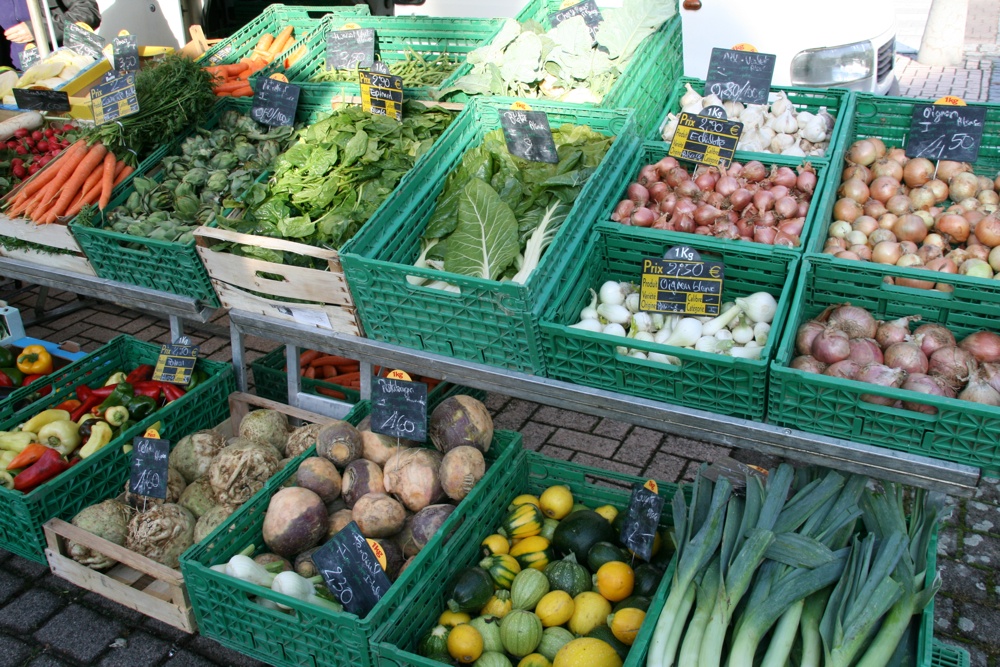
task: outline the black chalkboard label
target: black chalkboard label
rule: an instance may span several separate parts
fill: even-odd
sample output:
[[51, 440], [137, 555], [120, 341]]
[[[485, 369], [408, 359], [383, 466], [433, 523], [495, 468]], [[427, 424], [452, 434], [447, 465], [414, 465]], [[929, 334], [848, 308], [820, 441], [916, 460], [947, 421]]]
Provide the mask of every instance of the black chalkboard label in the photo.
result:
[[747, 51], [713, 48], [704, 90], [704, 95], [715, 94], [724, 101], [733, 100], [748, 104], [765, 104], [768, 100], [776, 59], [776, 55]]
[[949, 160], [963, 162], [975, 162], [978, 158], [984, 128], [987, 108], [983, 106], [955, 106], [931, 104], [929, 105], [915, 105], [911, 119], [910, 133], [905, 149], [906, 156], [913, 158], [921, 157], [933, 160]]
[[131, 72], [138, 71], [140, 66], [137, 38], [135, 35], [124, 35], [113, 38], [113, 52], [114, 68], [119, 71]]
[[294, 124], [301, 87], [266, 77], [262, 77], [256, 82], [251, 113], [252, 118], [258, 122], [271, 126], [289, 126]]
[[81, 55], [88, 56], [98, 61], [104, 58], [103, 49], [107, 42], [104, 38], [73, 23], [64, 23], [64, 45]]
[[592, 37], [596, 38], [597, 28], [604, 19], [595, 0], [584, 0], [584, 1], [560, 10], [551, 14], [549, 18], [551, 26], [555, 27], [564, 21], [575, 16], [581, 16], [590, 30]]
[[651, 558], [653, 545], [665, 502], [664, 498], [637, 484], [633, 488], [622, 526], [620, 536], [621, 543], [633, 552], [640, 558], [647, 561]]
[[556, 148], [546, 113], [541, 111], [529, 111], [512, 109], [501, 112], [500, 119], [507, 147], [511, 154], [531, 161], [543, 162], [557, 164], [559, 160]]
[[422, 442], [426, 441], [427, 403], [427, 385], [421, 382], [413, 382], [390, 378], [376, 378], [372, 388], [371, 421], [371, 430], [376, 433]]
[[129, 73], [94, 86], [90, 92], [93, 115], [95, 124], [100, 125], [139, 112], [139, 105], [135, 85], [135, 73]]
[[362, 102], [362, 109], [368, 113], [393, 117], [398, 121], [402, 121], [403, 101], [403, 79], [398, 76], [374, 72], [359, 71], [359, 80]]
[[361, 534], [355, 521], [351, 521], [313, 555], [312, 559], [330, 592], [337, 598], [347, 611], [363, 618], [369, 613], [388, 590], [391, 583], [367, 540]]
[[21, 53], [19, 59], [20, 70], [23, 72], [40, 60], [40, 55], [39, 50], [35, 47], [24, 49]]
[[326, 53], [326, 69], [366, 69], [371, 68], [375, 60], [375, 50], [376, 34], [374, 29], [368, 28], [361, 28], [350, 30], [340, 30], [327, 33]]
[[49, 111], [65, 112], [71, 109], [68, 93], [64, 91], [33, 89], [24, 89], [14, 88], [13, 93], [17, 107], [26, 110]]
[[724, 273], [724, 264], [720, 262], [704, 261], [696, 250], [687, 246], [677, 246], [670, 249], [663, 258], [643, 258], [640, 292], [640, 310], [650, 312], [661, 312], [702, 316], [715, 316], [720, 314], [722, 300]]
[[731, 163], [743, 129], [742, 122], [724, 120], [704, 115], [698, 115], [682, 112], [679, 117], [677, 127], [669, 149], [669, 155], [678, 159], [713, 166], [728, 168]]
[[161, 345], [160, 353], [153, 371], [153, 379], [174, 384], [185, 385], [189, 384], [191, 380], [191, 374], [197, 362], [199, 347], [194, 345], [170, 344], [172, 345]]
[[169, 441], [161, 439], [144, 437], [137, 437], [133, 439], [132, 462], [129, 489], [131, 493], [161, 499], [166, 499], [168, 486], [168, 459], [170, 447]]

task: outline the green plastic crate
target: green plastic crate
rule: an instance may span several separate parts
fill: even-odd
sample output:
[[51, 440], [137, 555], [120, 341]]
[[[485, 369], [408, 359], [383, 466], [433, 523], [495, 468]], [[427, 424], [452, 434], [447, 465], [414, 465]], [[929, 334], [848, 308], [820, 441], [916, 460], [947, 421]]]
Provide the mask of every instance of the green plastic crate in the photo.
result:
[[[394, 17], [349, 17], [349, 22], [376, 31], [377, 56], [391, 67], [396, 63], [405, 62], [408, 49], [427, 59], [437, 59], [441, 53], [453, 55], [463, 64], [467, 53], [489, 42], [502, 26], [503, 19], [463, 18], [416, 16]], [[335, 99], [361, 95], [359, 82], [315, 82], [313, 78], [326, 69], [326, 45], [328, 32], [340, 30], [346, 19], [339, 17], [331, 17], [311, 33], [306, 43], [309, 52], [286, 71], [282, 62], [274, 62], [252, 78], [252, 83], [257, 77], [268, 76], [276, 72], [283, 72], [290, 81], [301, 88], [300, 101], [329, 107]], [[446, 87], [456, 76], [461, 65], [436, 87], [408, 87], [404, 79], [403, 99], [434, 100], [435, 89]]]
[[[367, 337], [461, 359], [543, 375], [544, 363], [538, 329], [538, 317], [549, 293], [554, 292], [566, 264], [574, 261], [599, 211], [607, 210], [624, 177], [625, 167], [638, 144], [632, 111], [583, 110], [568, 106], [532, 101], [532, 109], [546, 112], [553, 129], [567, 122], [588, 125], [597, 132], [617, 137], [597, 171], [590, 178], [542, 259], [524, 284], [492, 281], [413, 267], [420, 250], [420, 238], [451, 170], [459, 163], [466, 150], [480, 143], [484, 134], [500, 126], [500, 113], [511, 105], [511, 98], [478, 99], [469, 105], [425, 157], [343, 250], [340, 258]], [[433, 280], [444, 279], [460, 288], [460, 294], [409, 284], [407, 277], [413, 275]]]
[[[579, 321], [580, 310], [591, 302], [590, 289], [598, 290], [605, 280], [640, 282], [642, 258], [659, 257], [676, 243], [660, 234], [612, 223], [601, 223], [578, 255], [576, 264], [567, 273], [564, 289], [551, 301], [541, 321], [547, 376], [552, 378], [762, 422], [767, 407], [767, 371], [792, 300], [798, 262], [790, 253], [773, 253], [748, 246], [738, 248], [701, 235], [686, 235], [685, 244], [699, 251], [703, 258], [725, 263], [724, 302], [762, 290], [778, 298], [778, 308], [761, 359], [750, 360], [650, 343], [642, 343], [570, 327]], [[679, 357], [680, 367], [629, 357], [615, 351], [621, 345], [647, 352], [654, 351]]]
[[964, 649], [940, 642], [935, 640], [932, 647], [932, 653], [929, 665], [932, 667], [970, 667], [970, 657], [968, 652]]
[[[829, 162], [839, 146], [838, 139], [844, 132], [851, 114], [851, 96], [848, 90], [831, 88], [827, 89], [817, 89], [798, 87], [775, 86], [771, 88], [772, 93], [784, 92], [797, 111], [808, 111], [815, 114], [821, 107], [826, 107], [827, 111], [837, 119], [831, 134], [831, 143], [824, 156], [803, 158], [813, 163], [825, 163]], [[666, 105], [665, 111], [661, 111], [658, 121], [649, 134], [648, 139], [654, 141], [662, 141], [662, 130], [667, 122], [667, 114], [679, 114], [681, 110], [680, 98], [686, 93], [685, 84], [690, 84], [697, 93], [704, 94], [705, 79], [690, 77], [681, 77], [676, 83]], [[770, 153], [752, 153], [756, 157], [774, 155]]]
[[[262, 525], [270, 498], [297, 469], [303, 459], [314, 454], [315, 448], [310, 448], [268, 481], [266, 486], [201, 543], [187, 550], [181, 558], [181, 568], [201, 633], [233, 649], [273, 665], [282, 667], [350, 665], [354, 667], [371, 667], [374, 663], [369, 647], [371, 638], [403, 601], [426, 585], [429, 572], [445, 560], [455, 544], [468, 544], [478, 527], [474, 520], [480, 507], [504, 486], [521, 451], [521, 436], [515, 432], [495, 431], [493, 443], [486, 455], [489, 466], [486, 474], [365, 618], [346, 612], [331, 612], [213, 571], [209, 566], [225, 562], [248, 545], [263, 546]], [[251, 601], [250, 596], [259, 596], [283, 603], [297, 611], [295, 616], [269, 610]], [[356, 424], [368, 415], [370, 404], [362, 401], [345, 419]]]
[[[781, 343], [770, 370], [769, 423], [979, 467], [991, 472], [1000, 472], [1000, 409], [957, 399], [943, 398], [800, 371], [787, 366], [795, 356], [794, 344], [797, 327], [829, 306], [846, 302], [868, 309], [878, 320], [888, 320], [920, 314], [922, 323], [938, 323], [946, 326], [959, 338], [981, 329], [999, 330], [997, 312], [1000, 301], [1000, 281], [982, 281], [993, 285], [971, 286], [961, 277], [937, 272], [936, 280], [954, 286], [953, 293], [896, 286], [883, 282], [883, 277], [911, 275], [916, 271], [854, 261], [850, 274], [814, 255], [804, 261], [794, 302], [788, 316]], [[861, 402], [861, 394], [873, 394], [935, 407], [936, 415]]]
[[[371, 12], [366, 4], [359, 4], [352, 7], [334, 6], [289, 6], [281, 4], [272, 4], [261, 12], [255, 12], [245, 18], [252, 19], [231, 36], [221, 40], [206, 51], [198, 60], [206, 65], [234, 64], [242, 58], [250, 56], [262, 36], [270, 32], [274, 37], [284, 26], [291, 25], [296, 43], [281, 53], [275, 60], [283, 61], [287, 54], [302, 43], [303, 33], [312, 33], [329, 13], [344, 16], [366, 16]], [[246, 0], [236, 3], [237, 7], [250, 4]]]
[[[441, 611], [446, 608], [443, 593], [449, 582], [457, 572], [476, 563], [481, 556], [481, 540], [491, 533], [506, 514], [508, 505], [513, 498], [524, 493], [538, 494], [551, 485], [562, 484], [569, 486], [576, 500], [592, 507], [611, 504], [623, 511], [628, 506], [631, 484], [643, 484], [645, 480], [632, 476], [553, 459], [528, 451], [518, 458], [510, 474], [488, 499], [480, 504], [471, 522], [476, 529], [464, 543], [453, 539], [446, 555], [426, 577], [427, 583], [407, 600], [376, 636], [372, 644], [378, 667], [434, 667], [441, 664], [417, 654], [416, 647], [421, 637], [434, 626]], [[667, 596], [673, 569], [673, 563], [662, 578], [624, 667], [638, 667], [645, 664], [645, 653]], [[668, 501], [660, 524], [664, 529], [670, 525], [669, 503], [678, 486], [661, 482], [659, 493]]]
[[[867, 94], [855, 94], [853, 109], [831, 163], [843, 166], [846, 153], [851, 144], [860, 138], [877, 137], [889, 147], [905, 147], [909, 134], [912, 112], [916, 105], [930, 103], [926, 100], [874, 96]], [[824, 195], [817, 211], [818, 221], [810, 238], [807, 250], [812, 256], [815, 263], [826, 263], [846, 280], [850, 280], [859, 268], [881, 270], [881, 264], [848, 260], [822, 254], [830, 225], [833, 221], [833, 208], [838, 198], [837, 192], [841, 181], [841, 169], [829, 169]], [[979, 158], [973, 165], [975, 173], [994, 179], [1000, 169], [1000, 104], [969, 103], [969, 106], [985, 107], [987, 111]], [[950, 275], [947, 281], [991, 292], [997, 281], [988, 279]], [[941, 274], [920, 269], [909, 269], [901, 276], [939, 281]], [[896, 267], [886, 267], [895, 272]]]
[[[46, 563], [42, 525], [51, 518], [60, 518], [68, 521], [83, 508], [120, 492], [129, 475], [129, 457], [122, 452], [122, 445], [131, 443], [134, 437], [142, 435], [147, 427], [158, 421], [162, 421], [161, 437], [172, 440], [197, 430], [214, 426], [228, 416], [227, 396], [235, 390], [234, 372], [231, 364], [200, 359], [196, 367], [209, 373], [210, 378], [178, 400], [163, 407], [69, 470], [26, 494], [0, 487], [0, 547], [34, 561]], [[61, 375], [53, 378], [54, 390], [44, 401], [36, 404], [31, 413], [58, 405], [79, 385], [100, 386], [115, 370], [130, 369], [140, 364], [155, 364], [161, 347], [123, 335], [116, 338], [88, 356], [63, 370]], [[0, 423], [0, 430], [11, 430], [31, 415], [23, 413]]]

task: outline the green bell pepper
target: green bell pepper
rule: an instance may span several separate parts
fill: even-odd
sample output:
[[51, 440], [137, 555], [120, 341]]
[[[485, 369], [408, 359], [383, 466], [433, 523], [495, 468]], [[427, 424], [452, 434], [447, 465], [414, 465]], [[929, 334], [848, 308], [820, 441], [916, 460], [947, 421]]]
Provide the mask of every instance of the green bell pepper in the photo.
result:
[[4, 347], [0, 347], [0, 368], [10, 367], [15, 365], [15, 357], [9, 348]]
[[154, 412], [158, 406], [156, 400], [148, 396], [140, 395], [136, 395], [131, 398], [127, 405], [130, 417], [133, 421], [141, 421]]
[[204, 382], [208, 379], [208, 374], [203, 370], [196, 368], [191, 375], [191, 379], [185, 390], [189, 392], [198, 385]]
[[19, 369], [11, 365], [12, 366], [0, 366], [0, 371], [10, 379], [14, 387], [20, 387], [23, 385], [24, 375]]
[[126, 382], [121, 382], [116, 385], [114, 390], [100, 405], [98, 409], [98, 413], [103, 415], [106, 410], [111, 407], [127, 405], [134, 395], [134, 389], [132, 385]]

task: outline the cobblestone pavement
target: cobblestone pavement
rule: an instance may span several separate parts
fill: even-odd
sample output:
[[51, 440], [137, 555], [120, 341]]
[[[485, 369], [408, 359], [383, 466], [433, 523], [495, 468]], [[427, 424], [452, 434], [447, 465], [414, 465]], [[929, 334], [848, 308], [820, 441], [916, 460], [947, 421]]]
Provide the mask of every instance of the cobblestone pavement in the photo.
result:
[[[253, 666], [261, 664], [203, 637], [187, 635], [50, 575], [46, 568], [0, 550], [0, 667], [112, 666], [149, 667]], [[519, 430], [527, 448], [558, 458], [668, 481], [689, 480], [700, 463], [728, 455], [765, 466], [774, 462], [748, 451], [736, 451], [607, 419], [569, 412], [504, 396], [490, 395], [487, 402], [498, 428]], [[944, 583], [935, 606], [935, 637], [969, 650], [973, 667], [1000, 667], [1000, 480], [983, 477], [974, 499], [952, 501], [952, 514], [941, 527], [937, 556]], [[921, 15], [930, 4], [928, 0], [897, 0], [905, 19], [897, 68], [902, 95], [934, 99], [948, 93], [962, 95], [966, 100], [1000, 102], [1000, 48], [998, 44], [999, 0], [970, 0], [966, 61], [963, 68], [930, 68], [915, 62]], [[147, 341], [168, 342], [169, 330], [164, 320], [106, 303], [89, 303], [83, 309], [29, 328], [28, 335], [56, 341], [76, 340], [89, 352], [123, 332]], [[225, 315], [211, 321], [212, 332], [191, 331], [192, 339], [211, 360], [231, 360]], [[36, 287], [14, 294], [12, 283], [0, 283], [0, 299], [7, 299], [28, 315], [35, 303]], [[276, 343], [251, 337], [246, 340], [248, 363], [275, 348]], [[48, 295], [48, 310], [70, 302], [75, 295], [57, 292]]]

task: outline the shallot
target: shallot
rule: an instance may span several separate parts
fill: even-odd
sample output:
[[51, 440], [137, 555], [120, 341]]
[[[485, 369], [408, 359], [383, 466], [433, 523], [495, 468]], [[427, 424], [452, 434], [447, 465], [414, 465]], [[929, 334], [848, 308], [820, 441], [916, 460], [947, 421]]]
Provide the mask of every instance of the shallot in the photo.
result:
[[[889, 367], [879, 363], [873, 363], [865, 366], [857, 373], [854, 379], [887, 388], [899, 388], [907, 377], [906, 371]], [[895, 399], [874, 394], [862, 394], [859, 399], [869, 403], [888, 406], [894, 403]]]

